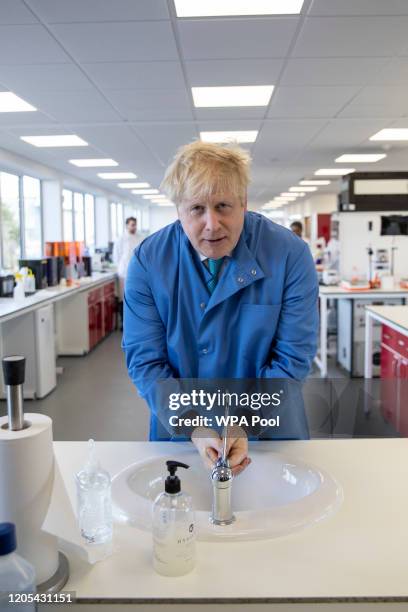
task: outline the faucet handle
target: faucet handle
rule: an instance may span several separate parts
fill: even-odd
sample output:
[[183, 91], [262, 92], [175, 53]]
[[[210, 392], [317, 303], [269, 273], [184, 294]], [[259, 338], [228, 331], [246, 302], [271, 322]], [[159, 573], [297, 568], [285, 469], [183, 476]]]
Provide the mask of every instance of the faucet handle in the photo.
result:
[[216, 463], [212, 470], [211, 475], [211, 479], [214, 481], [225, 482], [233, 480], [233, 474], [228, 461], [223, 461], [222, 458], [219, 458]]

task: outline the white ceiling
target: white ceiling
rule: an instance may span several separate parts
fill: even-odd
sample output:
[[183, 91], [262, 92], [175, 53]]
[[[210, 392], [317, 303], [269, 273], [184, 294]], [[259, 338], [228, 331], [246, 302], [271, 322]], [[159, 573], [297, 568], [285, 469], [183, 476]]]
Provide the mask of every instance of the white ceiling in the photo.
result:
[[[249, 200], [257, 206], [304, 178], [311, 178], [316, 168], [333, 166], [334, 158], [344, 153], [381, 150], [382, 144], [368, 141], [370, 136], [384, 127], [408, 127], [408, 0], [305, 0], [301, 16], [233, 18], [176, 19], [173, 0], [1, 0], [0, 23], [0, 89], [13, 91], [38, 108], [38, 113], [0, 114], [0, 146], [104, 187], [116, 188], [96, 177], [97, 169], [75, 168], [66, 161], [74, 157], [112, 157], [120, 163], [118, 170], [135, 172], [139, 178], [158, 188], [166, 165], [178, 146], [197, 138], [201, 130], [261, 130], [255, 144], [246, 146], [253, 156], [253, 178]], [[276, 88], [269, 107], [195, 109], [192, 103], [191, 86], [256, 85], [273, 84]], [[23, 135], [68, 133], [74, 133], [88, 141], [91, 147], [71, 149], [36, 149], [18, 138]], [[362, 170], [408, 170], [408, 147], [402, 143], [390, 143], [385, 161], [357, 166]], [[334, 190], [337, 183], [323, 189]]]

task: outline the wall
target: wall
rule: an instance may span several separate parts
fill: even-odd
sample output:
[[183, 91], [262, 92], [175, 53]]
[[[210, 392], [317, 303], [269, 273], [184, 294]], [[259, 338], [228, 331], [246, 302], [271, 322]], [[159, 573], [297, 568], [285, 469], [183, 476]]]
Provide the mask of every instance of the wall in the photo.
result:
[[43, 238], [43, 242], [54, 241], [60, 241], [63, 239], [62, 222], [62, 183], [58, 180], [51, 180], [47, 179], [42, 181], [42, 216]]
[[166, 207], [150, 206], [149, 212], [150, 216], [150, 233], [153, 233], [157, 231], [167, 225], [174, 222], [178, 218], [177, 216], [176, 207]]
[[331, 213], [337, 211], [337, 194], [331, 193], [317, 193], [310, 196], [306, 196], [297, 202], [294, 202], [285, 206], [284, 209], [289, 218], [293, 215], [301, 215], [303, 218], [309, 216], [314, 213]]
[[107, 248], [110, 237], [110, 220], [109, 199], [103, 196], [96, 196], [95, 201], [95, 219], [96, 247], [99, 248]]
[[[386, 213], [376, 212], [361, 212], [339, 213], [335, 215], [339, 222], [340, 260], [340, 274], [347, 279], [355, 273], [367, 277], [368, 269], [368, 247], [371, 246], [373, 250], [380, 249], [387, 249], [389, 258], [391, 260], [391, 247], [396, 247], [395, 256], [395, 277], [408, 276], [408, 236], [381, 236], [381, 214], [406, 214], [406, 211], [387, 212]], [[372, 231], [369, 230], [369, 222], [372, 222]]]

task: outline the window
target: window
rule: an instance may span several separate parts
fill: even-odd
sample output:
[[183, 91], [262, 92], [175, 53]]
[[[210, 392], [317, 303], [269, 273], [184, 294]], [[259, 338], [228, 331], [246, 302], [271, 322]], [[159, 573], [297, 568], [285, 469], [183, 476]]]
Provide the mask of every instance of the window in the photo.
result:
[[73, 241], [73, 196], [72, 191], [65, 189], [63, 191], [63, 235], [64, 241]]
[[84, 198], [82, 193], [75, 192], [74, 195], [74, 240], [83, 242], [85, 240], [84, 221]]
[[93, 250], [95, 246], [95, 199], [93, 195], [89, 194], [85, 194], [84, 198], [85, 204], [85, 239], [86, 245], [89, 249]]
[[118, 236], [122, 234], [124, 230], [124, 209], [123, 205], [118, 203], [117, 206], [117, 232]]
[[21, 254], [20, 243], [21, 239], [20, 230], [20, 209], [19, 186], [19, 176], [4, 172], [0, 172], [0, 188], [1, 254], [2, 267], [7, 270], [13, 270], [18, 268], [18, 261]]
[[142, 225], [142, 213], [140, 209], [136, 209], [133, 214], [134, 215], [137, 221], [137, 228], [140, 232], [141, 231]]
[[111, 203], [110, 205], [110, 209], [111, 231], [111, 240], [112, 242], [116, 240], [118, 234], [117, 229], [117, 207], [116, 203]]
[[22, 180], [23, 194], [23, 211], [24, 221], [23, 225], [24, 231], [24, 254], [25, 258], [38, 258], [42, 256], [42, 234], [41, 211], [41, 185], [40, 180], [29, 176], [23, 176]]

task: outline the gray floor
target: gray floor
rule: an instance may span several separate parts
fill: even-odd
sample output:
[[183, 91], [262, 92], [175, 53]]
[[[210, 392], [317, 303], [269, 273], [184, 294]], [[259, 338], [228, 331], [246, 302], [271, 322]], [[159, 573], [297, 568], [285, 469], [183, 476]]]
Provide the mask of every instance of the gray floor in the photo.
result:
[[[25, 412], [39, 412], [49, 415], [53, 420], [54, 440], [86, 440], [91, 437], [97, 440], [147, 440], [149, 428], [149, 410], [129, 379], [120, 345], [122, 333], [114, 332], [92, 351], [89, 355], [82, 357], [59, 358], [57, 363], [65, 369], [58, 379], [57, 388], [44, 399], [25, 402]], [[312, 437], [378, 437], [399, 436], [392, 426], [382, 416], [379, 404], [375, 400], [369, 413], [365, 412], [363, 397], [364, 391], [362, 379], [350, 379], [336, 364], [333, 355], [329, 360], [329, 379], [322, 380], [315, 366], [303, 389], [306, 413]], [[6, 402], [0, 402], [0, 415], [6, 413]], [[377, 387], [374, 394], [380, 393]]]
[[[86, 440], [92, 437], [98, 440], [148, 440], [149, 420], [149, 410], [129, 379], [120, 345], [121, 333], [115, 331], [89, 354], [83, 357], [58, 358], [58, 364], [64, 368], [63, 374], [58, 376], [57, 388], [42, 400], [26, 400], [25, 405], [25, 412], [39, 412], [50, 416], [53, 420], [54, 440]], [[0, 413], [6, 414], [5, 402], [1, 402]]]

